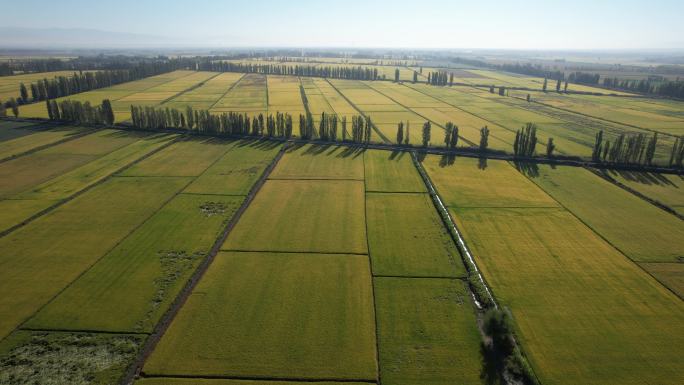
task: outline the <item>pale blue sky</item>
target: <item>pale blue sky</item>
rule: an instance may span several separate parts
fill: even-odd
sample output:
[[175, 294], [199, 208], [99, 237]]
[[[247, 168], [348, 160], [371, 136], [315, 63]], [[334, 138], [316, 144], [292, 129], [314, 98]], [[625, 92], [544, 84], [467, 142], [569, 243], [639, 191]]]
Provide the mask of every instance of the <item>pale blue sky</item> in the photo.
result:
[[684, 0], [579, 0], [569, 1], [543, 0], [521, 1], [487, 0], [419, 0], [407, 1], [337, 0], [333, 2], [306, 0], [275, 1], [271, 0], [216, 1], [204, 0], [175, 1], [147, 0], [84, 1], [78, 0], [47, 1], [43, 0], [22, 0], [3, 7], [2, 24], [6, 26], [74, 28], [83, 28], [180, 38], [181, 42], [211, 46], [321, 46], [376, 47], [562, 49], [684, 48]]

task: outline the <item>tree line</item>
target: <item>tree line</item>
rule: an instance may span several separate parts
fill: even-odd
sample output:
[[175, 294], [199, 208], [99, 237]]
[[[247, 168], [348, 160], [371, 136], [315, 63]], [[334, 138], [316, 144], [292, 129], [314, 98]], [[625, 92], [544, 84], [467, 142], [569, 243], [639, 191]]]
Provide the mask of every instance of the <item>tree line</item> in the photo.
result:
[[197, 69], [205, 71], [222, 72], [256, 73], [270, 75], [285, 75], [329, 78], [355, 80], [379, 80], [378, 68], [359, 66], [328, 66], [306, 65], [266, 64], [239, 63], [220, 61], [208, 61], [204, 60], [197, 63]]
[[66, 100], [59, 102], [52, 100], [45, 100], [49, 119], [53, 121], [62, 121], [71, 123], [88, 125], [97, 124], [112, 125], [114, 122], [114, 114], [110, 100], [104, 99], [100, 106], [92, 106], [89, 102], [85, 102], [70, 100]]
[[168, 62], [166, 63], [142, 63], [135, 67], [130, 69], [120, 70], [107, 70], [92, 72], [85, 72], [75, 73], [71, 76], [61, 76], [50, 79], [45, 79], [32, 83], [27, 88], [22, 82], [20, 85], [20, 96], [18, 103], [23, 104], [57, 98], [101, 88], [109, 87], [115, 85], [165, 73], [178, 69], [175, 63]]
[[[658, 133], [654, 133], [649, 139], [645, 133], [629, 134], [622, 133], [612, 142], [604, 138], [604, 133], [602, 129], [595, 135], [595, 143], [592, 152], [592, 160], [596, 162], [607, 162], [621, 164], [636, 164], [651, 165], [654, 157], [658, 139]], [[673, 153], [676, 151], [673, 147]]]
[[444, 86], [448, 84], [451, 85], [453, 84], [453, 72], [450, 78], [451, 80], [449, 84], [448, 80], [449, 76], [446, 71], [434, 71], [428, 73], [427, 83], [432, 85], [439, 86]]

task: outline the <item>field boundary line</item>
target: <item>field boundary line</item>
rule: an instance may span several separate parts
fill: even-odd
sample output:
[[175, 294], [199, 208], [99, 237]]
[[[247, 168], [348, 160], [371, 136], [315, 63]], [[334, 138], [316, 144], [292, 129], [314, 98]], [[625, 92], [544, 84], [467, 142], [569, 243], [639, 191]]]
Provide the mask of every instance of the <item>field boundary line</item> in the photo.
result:
[[284, 377], [262, 376], [248, 376], [196, 375], [164, 374], [145, 374], [140, 377], [143, 378], [158, 378], [181, 379], [199, 379], [232, 380], [255, 381], [278, 382], [312, 383], [326, 382], [337, 383], [358, 383], [377, 384], [376, 380], [345, 378], [300, 378]]
[[678, 213], [671, 207], [655, 199], [651, 198], [615, 179], [608, 175], [598, 172], [596, 169], [584, 167], [598, 176], [611, 183], [636, 196], [661, 209], [677, 217], [682, 220], [684, 220], [684, 215]]
[[[16, 329], [23, 329], [22, 325], [39, 313], [46, 307], [59, 297], [63, 293], [88, 272], [115, 249], [123, 242], [152, 218], [157, 213], [180, 193], [180, 191], [178, 191], [162, 202], [161, 205], [148, 216], [139, 223], [131, 228], [128, 232], [101, 255], [97, 258], [70, 282], [60, 290], [45, 303], [41, 306], [29, 317], [22, 322]], [[181, 190], [187, 187], [195, 179], [188, 178], [189, 180]]]
[[333, 255], [342, 255], [363, 256], [367, 256], [367, 253], [349, 252], [318, 251], [290, 251], [268, 250], [258, 250], [236, 249], [222, 249], [222, 248], [218, 250], [221, 252], [248, 253], [263, 253], [286, 254], [310, 254]]
[[366, 193], [375, 194], [414, 194], [418, 195], [427, 194], [429, 193], [426, 191], [389, 191], [371, 190], [367, 190]]
[[[183, 90], [176, 94], [170, 97], [165, 99], [159, 103], [160, 106], [166, 103], [171, 101], [176, 98], [188, 92], [192, 91], [205, 85], [205, 83], [215, 78], [221, 74], [220, 72], [212, 76]], [[197, 71], [198, 74], [201, 71]]]
[[[324, 78], [337, 93], [341, 96], [355, 109], [356, 109], [359, 114], [365, 118], [369, 117], [357, 107], [355, 103], [354, 103], [336, 87], [332, 84], [328, 78]], [[374, 122], [371, 121], [372, 127], [376, 133], [385, 143], [390, 144], [392, 143], [377, 127]]]
[[195, 288], [210, 266], [229, 234], [236, 225], [241, 217], [262, 187], [270, 174], [284, 154], [288, 145], [284, 144], [265, 169], [260, 177], [253, 185], [240, 206], [226, 224], [223, 230], [219, 235], [207, 256], [202, 260], [184, 286], [179, 292], [166, 311], [155, 326], [150, 336], [139, 351], [136, 358], [129, 366], [122, 378], [121, 384], [132, 384], [135, 379], [142, 373], [143, 365], [170, 326], [172, 322]]
[[369, 238], [368, 225], [367, 193], [366, 188], [367, 188], [366, 175], [366, 160], [367, 152], [364, 150], [362, 161], [363, 159], [363, 168], [364, 172], [363, 176], [364, 190], [364, 226], [367, 249], [368, 253], [367, 258], [369, 269], [371, 290], [373, 302], [373, 314], [375, 330], [376, 364], [376, 380], [378, 384], [381, 384], [381, 374], [379, 340], [379, 330], [377, 312], [378, 312], [377, 305], [377, 299], [375, 291], [375, 287], [373, 265], [371, 254]]
[[[563, 204], [552, 195], [540, 186], [535, 183], [531, 178], [524, 173], [518, 170], [524, 176], [529, 180], [540, 188], [547, 195], [555, 201], [566, 211], [580, 222], [594, 234], [614, 249], [628, 261], [635, 265], [639, 269], [654, 280], [673, 295], [683, 301], [684, 299], [672, 289], [666, 285], [645, 269], [640, 263], [650, 263], [643, 261], [637, 261], [631, 258], [624, 252], [600, 233]], [[670, 262], [674, 264], [679, 262]]]
[[43, 332], [71, 333], [84, 333], [101, 334], [124, 335], [149, 335], [149, 333], [145, 332], [116, 331], [110, 331], [90, 329], [72, 329], [56, 328], [52, 329], [48, 328], [39, 328], [21, 327], [16, 330], [24, 331]]
[[216, 106], [216, 104], [232, 91], [245, 77], [248, 73], [244, 73], [229, 87], [228, 88], [225, 93], [224, 93], [209, 106], [206, 110], [209, 111]]
[[170, 146], [179, 140], [182, 137], [178, 136], [167, 141], [167, 142], [116, 170], [103, 178], [89, 185], [69, 196], [38, 212], [21, 222], [7, 229], [0, 232], [0, 238], [1, 238], [26, 225], [46, 214], [69, 202], [96, 187], [104, 183], [114, 177], [119, 177], [117, 174], [122, 172], [162, 150]]
[[363, 182], [363, 179], [351, 178], [327, 178], [305, 177], [294, 177], [290, 178], [282, 177], [272, 177], [274, 178], [269, 177], [269, 180], [290, 181], [344, 181], [359, 182]]
[[405, 275], [399, 275], [383, 274], [378, 275], [373, 275], [373, 278], [381, 278], [404, 279], [426, 279], [430, 280], [439, 279], [447, 280], [462, 281], [467, 281], [467, 276], [458, 277], [438, 276], [427, 276]]
[[33, 148], [23, 152], [11, 155], [7, 157], [0, 159], [0, 163], [2, 163], [21, 157], [52, 147], [61, 144], [83, 137], [96, 132], [100, 129], [96, 128], [89, 128], [84, 131], [73, 135], [66, 138], [61, 139], [57, 141]]

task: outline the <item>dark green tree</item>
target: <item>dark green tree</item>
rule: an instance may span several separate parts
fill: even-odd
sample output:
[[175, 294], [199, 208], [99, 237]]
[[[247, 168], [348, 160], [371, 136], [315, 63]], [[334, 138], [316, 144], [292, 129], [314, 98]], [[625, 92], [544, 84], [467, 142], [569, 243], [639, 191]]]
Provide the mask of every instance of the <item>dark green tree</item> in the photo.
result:
[[555, 149], [555, 146], [553, 142], [553, 138], [551, 137], [550, 137], [547, 142], [546, 150], [546, 154], [548, 158], [551, 158]]
[[400, 78], [400, 72], [399, 68], [395, 68], [395, 80], [393, 81], [398, 82], [399, 82]]
[[431, 137], [431, 123], [428, 121], [426, 121], [423, 126], [422, 135], [422, 143], [423, 147], [427, 147], [429, 145]]
[[542, 87], [543, 92], [546, 92], [547, 90], [547, 82], [548, 84], [547, 78], [544, 78], [543, 89]]
[[403, 129], [404, 123], [399, 121], [397, 129], [396, 140], [398, 145], [402, 145], [403, 143]]
[[20, 83], [20, 103], [23, 104], [29, 103], [28, 102], [28, 92], [27, 87], [23, 84], [25, 83]]
[[485, 126], [481, 128], [480, 132], [481, 136], [480, 137], [479, 150], [482, 152], [486, 151], [488, 147], [488, 140], [489, 130], [487, 126]]

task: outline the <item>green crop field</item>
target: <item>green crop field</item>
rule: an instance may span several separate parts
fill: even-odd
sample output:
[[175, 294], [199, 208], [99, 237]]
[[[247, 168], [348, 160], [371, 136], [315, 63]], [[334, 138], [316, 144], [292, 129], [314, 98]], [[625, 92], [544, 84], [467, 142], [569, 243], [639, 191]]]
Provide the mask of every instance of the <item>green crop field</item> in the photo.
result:
[[364, 152], [365, 179], [367, 192], [426, 192], [425, 186], [412, 162], [410, 153], [398, 151], [391, 151], [368, 150]]
[[0, 272], [0, 290], [13, 295], [0, 297], [0, 336], [5, 336], [63, 289], [161, 206], [164, 200], [172, 196], [190, 181], [186, 178], [114, 178], [14, 232], [0, 239], [0, 252], [3, 268]]
[[481, 376], [482, 367], [478, 352], [480, 345], [480, 338], [471, 301], [462, 282], [457, 280], [426, 279], [386, 278], [374, 278], [378, 314], [378, 340], [382, 383], [394, 385], [455, 383], [460, 384], [472, 384], [489, 383], [490, 378]]
[[[252, 205], [250, 210], [243, 215], [240, 224], [229, 236], [222, 248], [226, 250], [241, 250], [299, 252], [331, 252], [366, 253], [367, 249], [365, 233], [364, 196], [363, 182], [342, 180], [269, 180], [262, 188]], [[268, 238], [268, 243], [261, 237]]]
[[172, 325], [144, 367], [144, 372], [149, 374], [273, 378], [315, 378], [371, 380], [376, 378], [376, 351], [370, 273], [367, 257], [348, 255], [256, 253], [252, 252], [239, 253], [231, 252], [218, 255], [211, 268]]
[[464, 275], [465, 271], [456, 247], [444, 227], [427, 194], [385, 193], [367, 193], [368, 239], [374, 275], [455, 277]]
[[[7, 171], [8, 185], [14, 185], [24, 190], [0, 200], [0, 206], [2, 213], [0, 217], [0, 230], [5, 230], [27, 219], [54, 204], [64, 200], [104, 179], [120, 169], [166, 144], [174, 136], [125, 133], [122, 138], [129, 137], [135, 141], [100, 157], [85, 157], [77, 156], [62, 144], [4, 164], [10, 167]], [[111, 132], [103, 131], [100, 138], [108, 141], [113, 137], [115, 142], [120, 139]], [[26, 165], [21, 167], [23, 179], [17, 177], [17, 164]], [[33, 169], [36, 164], [46, 163], [46, 167], [38, 170]], [[36, 185], [41, 179], [46, 181]], [[86, 162], [78, 167], [70, 169], [82, 163]]]
[[[511, 310], [518, 336], [538, 376], [544, 384], [642, 383], [648, 381], [666, 384], [680, 383], [679, 362], [675, 357], [682, 355], [681, 327], [684, 311], [681, 300], [562, 207], [547, 205], [551, 199], [506, 162], [490, 160], [484, 169], [474, 161], [467, 162], [457, 158], [452, 166], [438, 167], [439, 157], [433, 156], [425, 160], [427, 170], [455, 219], [496, 297]], [[520, 197], [535, 198], [509, 207], [502, 207], [501, 202], [520, 202]], [[469, 181], [456, 186], [453, 179]], [[501, 185], [497, 190], [489, 188], [494, 183]], [[464, 197], [478, 197], [475, 202]]]
[[[654, 61], [639, 70], [614, 66], [598, 58], [566, 63], [559, 54], [522, 59], [491, 53], [406, 52], [375, 49], [344, 52], [245, 49], [238, 54], [217, 52], [211, 57], [191, 53], [90, 56], [85, 53], [68, 62], [88, 68], [126, 68], [154, 75], [104, 88], [64, 85], [56, 102], [77, 101], [101, 108], [75, 108], [73, 121], [48, 121], [46, 101], [19, 105], [17, 120], [10, 104], [0, 122], [0, 384], [151, 385], [333, 385], [514, 384], [527, 385], [684, 384], [684, 182], [673, 147], [684, 133], [683, 102], [656, 93], [638, 94], [570, 83], [568, 93], [556, 91], [555, 71], [600, 71], [603, 79], [618, 72], [659, 86], [678, 77], [676, 64]], [[620, 136], [649, 138], [658, 133], [652, 163], [646, 147], [635, 148], [640, 165], [614, 159], [633, 150], [615, 149]], [[18, 81], [33, 82], [62, 72], [0, 76], [0, 100], [18, 96]], [[517, 131], [530, 122], [537, 126], [533, 157], [513, 149], [522, 140]], [[0, 72], [40, 70], [40, 63], [21, 58], [0, 63]], [[371, 119], [369, 144], [350, 139], [356, 118]], [[282, 119], [274, 136], [269, 116], [287, 112], [292, 118], [292, 136], [282, 135]], [[599, 132], [613, 153], [601, 163], [592, 157]], [[324, 115], [337, 117], [335, 141], [327, 139]], [[455, 152], [445, 142], [449, 122], [459, 129]], [[506, 72], [502, 69], [549, 76], [547, 91], [542, 90], [544, 78]], [[352, 70], [359, 67], [378, 71], [378, 80]], [[115, 123], [107, 126], [109, 110], [102, 100], [110, 99]], [[299, 127], [301, 121], [314, 123], [311, 136]], [[397, 144], [399, 122], [408, 141]], [[319, 78], [325, 67], [344, 69]], [[453, 74], [453, 86], [435, 71]], [[425, 149], [423, 126], [432, 125]], [[60, 116], [71, 116], [65, 103]], [[268, 127], [259, 133], [260, 117]]]
[[539, 168], [539, 176], [530, 178], [570, 211], [627, 256], [638, 262], [675, 262], [679, 260], [684, 249], [684, 227], [680, 219], [656, 207], [599, 177], [588, 170], [576, 167], [550, 167], [542, 164]]
[[[5, 134], [6, 129], [3, 129], [3, 139], [0, 143], [0, 159], [4, 159], [23, 154], [29, 151], [61, 141], [71, 139], [79, 134], [84, 132], [85, 130], [74, 127], [65, 127], [41, 128], [34, 126], [36, 129], [23, 135], [19, 135], [12, 137], [14, 133]], [[9, 122], [0, 122], [0, 127], [5, 127]], [[6, 130], [18, 130], [10, 128]]]
[[363, 180], [364, 171], [363, 152], [356, 151], [352, 148], [339, 146], [319, 145], [313, 145], [291, 146], [270, 177], [273, 179], [320, 179]]
[[[212, 195], [180, 194], [159, 210], [139, 228], [120, 243], [109, 253], [26, 323], [26, 327], [44, 330], [82, 330], [128, 332], [150, 332], [152, 327], [156, 323], [189, 275], [207, 254], [226, 219], [230, 218], [241, 202], [243, 198]], [[221, 208], [205, 212], [201, 209], [204, 205]]]

